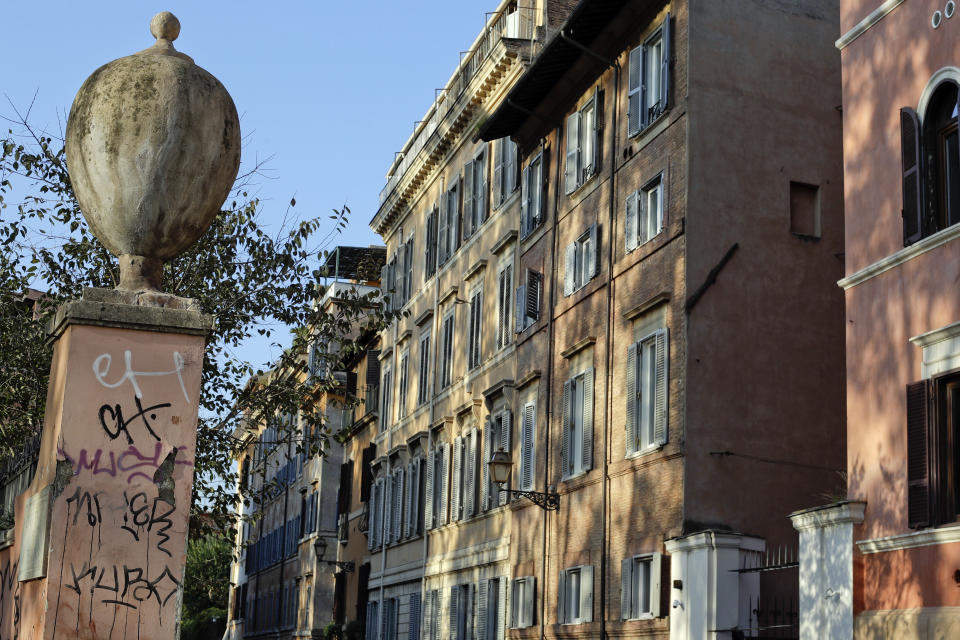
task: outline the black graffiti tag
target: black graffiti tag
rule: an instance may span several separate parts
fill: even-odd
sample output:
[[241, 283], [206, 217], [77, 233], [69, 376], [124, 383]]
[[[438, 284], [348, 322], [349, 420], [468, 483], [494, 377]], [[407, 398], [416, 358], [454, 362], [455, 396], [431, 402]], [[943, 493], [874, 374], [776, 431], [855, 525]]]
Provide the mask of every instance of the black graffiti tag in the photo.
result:
[[107, 404], [102, 405], [99, 410], [99, 418], [101, 426], [110, 439], [114, 440], [119, 437], [122, 432], [125, 436], [128, 444], [133, 444], [134, 440], [129, 433], [128, 426], [137, 419], [141, 419], [146, 429], [155, 440], [160, 441], [160, 437], [155, 432], [152, 427], [152, 422], [157, 419], [156, 410], [169, 407], [172, 403], [161, 403], [144, 408], [139, 397], [134, 396], [137, 412], [125, 421], [122, 407], [118, 404], [113, 405]]
[[138, 541], [140, 540], [140, 533], [143, 528], [156, 534], [158, 538], [156, 548], [171, 557], [171, 553], [164, 546], [171, 537], [166, 533], [172, 526], [172, 522], [169, 517], [175, 510], [174, 506], [159, 498], [154, 498], [151, 504], [145, 492], [139, 492], [130, 497], [125, 490], [123, 495], [126, 508], [123, 518], [124, 523], [121, 528], [127, 531]]
[[[167, 566], [152, 580], [145, 576], [145, 570], [140, 567], [134, 567], [111, 565], [99, 567], [85, 563], [79, 569], [71, 563], [72, 579], [63, 585], [80, 595], [84, 592], [83, 586], [86, 581], [90, 583], [87, 589], [92, 595], [100, 591], [108, 592], [100, 603], [107, 604], [114, 604], [136, 609], [140, 603], [153, 597], [161, 609], [177, 593], [180, 583]], [[128, 601], [128, 596], [133, 602]]]
[[102, 523], [102, 512], [99, 497], [101, 492], [96, 492], [92, 494], [88, 491], [82, 491], [78, 486], [73, 495], [67, 499], [68, 509], [71, 503], [76, 502], [77, 506], [73, 519], [73, 525], [77, 524], [79, 515], [84, 506], [86, 507], [86, 517], [87, 521], [90, 526], [95, 526]]

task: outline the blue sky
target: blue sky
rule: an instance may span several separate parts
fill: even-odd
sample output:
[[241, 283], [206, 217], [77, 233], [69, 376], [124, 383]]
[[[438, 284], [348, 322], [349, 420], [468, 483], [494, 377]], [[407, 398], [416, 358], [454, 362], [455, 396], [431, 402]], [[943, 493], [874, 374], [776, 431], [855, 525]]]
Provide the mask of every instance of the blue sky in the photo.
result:
[[269, 178], [257, 180], [256, 194], [265, 201], [266, 216], [280, 216], [292, 195], [297, 199], [296, 213], [306, 218], [345, 204], [353, 211], [349, 227], [337, 243], [362, 246], [380, 241], [369, 228], [388, 166], [434, 98], [434, 89], [445, 85], [458, 62], [460, 52], [467, 49], [484, 26], [485, 13], [496, 9], [497, 0], [352, 0], [341, 2], [170, 1], [158, 4], [127, 0], [106, 2], [7, 2], [3, 10], [5, 60], [0, 75], [0, 115], [11, 116], [12, 106], [24, 109], [37, 94], [30, 122], [58, 133], [75, 94], [88, 75], [104, 63], [152, 45], [148, 22], [155, 13], [166, 9], [178, 16], [183, 29], [175, 45], [225, 84], [238, 107], [244, 139], [242, 172], [258, 159], [272, 158], [267, 165]]

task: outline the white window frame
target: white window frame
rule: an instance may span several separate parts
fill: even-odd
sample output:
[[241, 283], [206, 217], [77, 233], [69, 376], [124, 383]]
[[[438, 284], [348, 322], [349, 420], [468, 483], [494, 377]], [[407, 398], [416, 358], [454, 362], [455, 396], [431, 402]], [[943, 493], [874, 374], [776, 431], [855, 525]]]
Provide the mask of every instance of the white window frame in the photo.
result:
[[594, 223], [573, 242], [566, 247], [564, 266], [564, 295], [568, 297], [585, 286], [598, 274], [599, 248], [599, 225]]
[[[661, 617], [661, 603], [662, 553], [648, 553], [625, 558], [621, 565], [621, 620], [643, 620]], [[644, 594], [647, 600], [647, 607], [642, 606], [641, 601]], [[646, 565], [646, 571], [641, 570]]]
[[666, 444], [668, 436], [669, 337], [667, 328], [660, 328], [642, 337], [628, 348], [626, 378], [626, 456], [641, 455], [660, 448]]
[[539, 153], [534, 156], [523, 170], [521, 178], [521, 228], [520, 232], [521, 238], [525, 238], [541, 225], [544, 219], [543, 211], [544, 191], [543, 169], [544, 165], [544, 153]]
[[511, 584], [510, 597], [510, 628], [518, 629], [531, 627], [534, 623], [536, 596], [536, 578], [532, 576], [522, 576], [514, 579]]
[[639, 189], [628, 196], [626, 203], [625, 232], [626, 252], [630, 252], [652, 240], [663, 231], [664, 209], [664, 187], [663, 174], [660, 173]]
[[628, 136], [635, 136], [644, 130], [666, 112], [669, 106], [670, 73], [669, 68], [671, 54], [670, 35], [670, 14], [668, 13], [663, 23], [639, 46], [630, 51], [628, 63]]
[[565, 569], [560, 572], [560, 584], [558, 590], [558, 623], [566, 625], [582, 624], [593, 621], [593, 565], [582, 565]]
[[576, 111], [567, 117], [565, 133], [566, 139], [565, 194], [570, 195], [585, 184], [598, 173], [600, 164], [599, 151], [602, 114], [600, 114], [601, 102], [599, 87], [594, 89], [593, 96]]

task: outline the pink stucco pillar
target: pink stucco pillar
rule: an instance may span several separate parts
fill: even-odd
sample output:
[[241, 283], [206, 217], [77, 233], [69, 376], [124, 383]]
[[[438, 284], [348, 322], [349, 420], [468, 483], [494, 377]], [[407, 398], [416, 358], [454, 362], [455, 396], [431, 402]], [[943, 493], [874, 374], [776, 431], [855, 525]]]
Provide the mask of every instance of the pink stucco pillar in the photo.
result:
[[65, 303], [50, 326], [54, 348], [39, 465], [32, 485], [18, 500], [16, 527], [20, 600], [18, 638], [51, 640], [96, 639], [127, 640], [173, 640], [178, 631], [195, 455], [197, 416], [205, 341], [212, 319], [196, 310], [191, 301], [162, 294], [87, 289], [81, 300]]

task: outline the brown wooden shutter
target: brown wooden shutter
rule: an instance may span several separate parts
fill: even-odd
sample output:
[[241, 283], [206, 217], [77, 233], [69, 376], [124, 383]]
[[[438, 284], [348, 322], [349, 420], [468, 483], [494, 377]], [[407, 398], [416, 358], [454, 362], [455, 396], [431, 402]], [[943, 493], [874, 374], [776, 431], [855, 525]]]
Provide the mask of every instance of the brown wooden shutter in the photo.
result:
[[908, 486], [908, 527], [919, 528], [931, 525], [930, 475], [928, 446], [929, 442], [929, 414], [928, 410], [930, 394], [928, 381], [924, 380], [907, 385], [907, 446], [908, 460], [907, 464]]
[[902, 175], [902, 186], [903, 206], [902, 210], [903, 230], [903, 240], [905, 246], [913, 243], [923, 237], [923, 216], [921, 174], [921, 131], [917, 114], [912, 108], [905, 107], [900, 110], [901, 128]]

